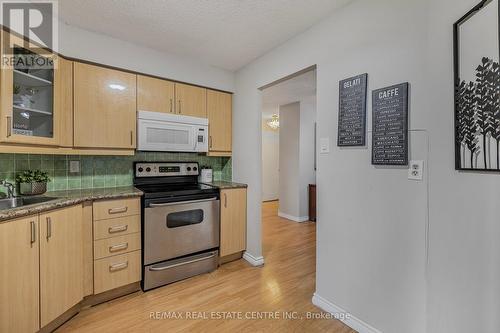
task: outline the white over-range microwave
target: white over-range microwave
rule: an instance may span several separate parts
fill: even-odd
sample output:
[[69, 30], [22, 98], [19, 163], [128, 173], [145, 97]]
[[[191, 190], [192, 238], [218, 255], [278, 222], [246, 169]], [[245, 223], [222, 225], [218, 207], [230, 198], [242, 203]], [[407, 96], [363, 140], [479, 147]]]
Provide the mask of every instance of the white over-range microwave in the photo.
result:
[[137, 133], [138, 137], [137, 141], [138, 145], [137, 149], [141, 151], [156, 151], [179, 152], [208, 152], [208, 119], [195, 117], [144, 111], [138, 111], [138, 129]]

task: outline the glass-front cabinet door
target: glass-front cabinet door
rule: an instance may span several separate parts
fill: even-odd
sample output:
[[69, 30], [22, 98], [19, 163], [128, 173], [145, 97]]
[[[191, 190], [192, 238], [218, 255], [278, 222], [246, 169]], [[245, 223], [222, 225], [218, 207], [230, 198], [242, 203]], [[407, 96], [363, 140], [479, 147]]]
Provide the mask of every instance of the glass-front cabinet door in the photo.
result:
[[54, 81], [56, 77], [57, 57], [45, 50], [40, 49], [19, 37], [2, 30], [1, 86], [1, 123], [0, 138], [2, 142], [34, 144], [39, 145], [57, 145], [57, 123], [54, 99]]

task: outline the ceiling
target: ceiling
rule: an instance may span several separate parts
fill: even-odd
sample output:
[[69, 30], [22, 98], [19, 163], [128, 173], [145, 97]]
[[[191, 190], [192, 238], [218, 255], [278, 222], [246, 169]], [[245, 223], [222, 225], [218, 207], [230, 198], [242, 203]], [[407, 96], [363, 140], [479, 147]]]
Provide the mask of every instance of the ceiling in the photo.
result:
[[279, 114], [279, 105], [284, 105], [299, 101], [309, 97], [312, 97], [316, 95], [316, 70], [312, 70], [275, 85], [265, 89], [262, 92], [262, 108], [263, 118], [269, 118], [274, 114]]
[[204, 63], [229, 70], [236, 70], [308, 28], [351, 0], [274, 0], [91, 0], [60, 0], [59, 5], [59, 17], [65, 23], [176, 55], [196, 59]]

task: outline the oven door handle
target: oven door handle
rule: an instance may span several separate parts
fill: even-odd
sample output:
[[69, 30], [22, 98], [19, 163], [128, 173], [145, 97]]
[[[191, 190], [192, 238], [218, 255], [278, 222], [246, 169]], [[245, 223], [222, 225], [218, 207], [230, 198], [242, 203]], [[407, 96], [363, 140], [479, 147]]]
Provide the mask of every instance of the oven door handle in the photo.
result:
[[150, 272], [151, 271], [161, 271], [177, 267], [189, 264], [195, 263], [201, 261], [207, 260], [212, 258], [216, 255], [215, 254], [213, 251], [209, 256], [207, 256], [191, 260], [184, 262], [177, 263], [164, 266], [160, 266], [160, 267], [157, 266], [149, 267]]
[[197, 203], [214, 201], [217, 200], [217, 197], [212, 197], [214, 198], [196, 200], [184, 201], [175, 202], [161, 203], [153, 203], [149, 204], [149, 207], [153, 208], [156, 207], [161, 207], [177, 205], [186, 204]]

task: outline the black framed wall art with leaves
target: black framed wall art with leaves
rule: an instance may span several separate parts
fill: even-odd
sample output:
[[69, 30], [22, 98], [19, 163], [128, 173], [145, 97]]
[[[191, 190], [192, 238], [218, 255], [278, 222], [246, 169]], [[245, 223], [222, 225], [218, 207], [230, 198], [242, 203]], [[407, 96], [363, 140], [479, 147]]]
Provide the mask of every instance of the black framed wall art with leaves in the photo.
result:
[[500, 28], [499, 24], [500, 12], [499, 0], [483, 0], [455, 23], [454, 28], [455, 114], [455, 165], [457, 170], [500, 171], [500, 70], [499, 65], [500, 43]]

